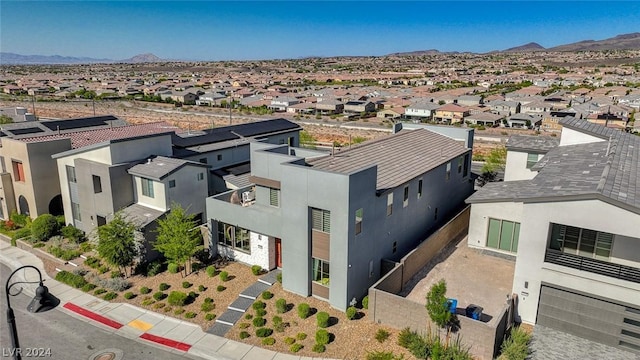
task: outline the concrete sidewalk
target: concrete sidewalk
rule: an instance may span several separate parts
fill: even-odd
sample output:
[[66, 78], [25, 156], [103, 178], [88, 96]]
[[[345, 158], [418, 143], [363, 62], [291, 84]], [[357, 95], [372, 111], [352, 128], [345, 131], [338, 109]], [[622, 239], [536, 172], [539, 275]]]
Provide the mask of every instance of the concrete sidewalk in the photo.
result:
[[[189, 358], [200, 358], [218, 360], [283, 360], [312, 359], [312, 358], [280, 353], [206, 333], [197, 325], [123, 303], [112, 303], [96, 297], [52, 279], [45, 273], [42, 261], [36, 256], [27, 251], [12, 246], [5, 241], [0, 241], [0, 261], [13, 269], [26, 265], [32, 265], [40, 269], [51, 294], [61, 300], [58, 309], [78, 319], [102, 328], [116, 335], [154, 345], [177, 354], [183, 354]], [[37, 272], [27, 269], [16, 273], [13, 278], [19, 281], [38, 281]], [[25, 292], [32, 296], [37, 284], [24, 286]]]

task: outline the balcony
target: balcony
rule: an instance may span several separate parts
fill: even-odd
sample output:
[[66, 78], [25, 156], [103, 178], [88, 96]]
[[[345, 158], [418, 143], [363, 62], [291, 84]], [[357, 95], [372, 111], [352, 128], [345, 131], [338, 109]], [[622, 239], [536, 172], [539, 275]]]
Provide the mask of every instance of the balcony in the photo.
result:
[[640, 283], [640, 268], [638, 268], [622, 265], [566, 253], [551, 249], [547, 249], [544, 261], [550, 263], [588, 272], [611, 277], [631, 282]]
[[212, 197], [216, 200], [227, 202], [231, 204], [238, 205], [245, 207], [253, 205], [255, 202], [255, 193], [254, 186], [253, 185], [235, 190], [231, 190], [214, 196]]

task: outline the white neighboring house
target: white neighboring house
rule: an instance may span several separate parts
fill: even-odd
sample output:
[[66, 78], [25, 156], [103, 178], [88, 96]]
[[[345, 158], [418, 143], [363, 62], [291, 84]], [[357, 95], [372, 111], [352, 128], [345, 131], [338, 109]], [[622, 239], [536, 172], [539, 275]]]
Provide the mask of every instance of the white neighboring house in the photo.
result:
[[405, 109], [405, 117], [409, 119], [425, 121], [431, 119], [435, 110], [441, 106], [440, 104], [429, 102], [422, 102], [416, 103], [411, 105]]
[[287, 108], [300, 102], [299, 99], [295, 98], [296, 97], [280, 96], [282, 97], [277, 97], [271, 100], [271, 104], [268, 107], [268, 108], [278, 112], [283, 112], [287, 110]]
[[[536, 173], [512, 177], [510, 181], [490, 183], [466, 200], [472, 205], [468, 241], [469, 246], [514, 256], [516, 260], [512, 291], [518, 296], [518, 314], [523, 322], [549, 327], [594, 341], [636, 352], [640, 349], [640, 225], [640, 137], [571, 117], [565, 117], [559, 122], [563, 127], [560, 145], [552, 149], [530, 169]], [[522, 166], [516, 161], [508, 161], [507, 166]]]
[[527, 180], [534, 178], [537, 172], [531, 170], [548, 151], [558, 146], [560, 140], [553, 137], [514, 135], [509, 138], [506, 145], [507, 152], [504, 181]]

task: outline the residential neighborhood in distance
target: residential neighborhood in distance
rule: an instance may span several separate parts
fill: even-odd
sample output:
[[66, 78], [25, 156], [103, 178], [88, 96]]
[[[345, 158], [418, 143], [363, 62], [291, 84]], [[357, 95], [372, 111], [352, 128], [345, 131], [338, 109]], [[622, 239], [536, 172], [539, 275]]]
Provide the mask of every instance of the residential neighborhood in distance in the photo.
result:
[[[120, 302], [194, 326], [197, 341], [178, 330], [154, 333], [152, 321], [122, 323], [158, 343], [197, 358], [237, 357], [268, 352], [309, 357], [377, 359], [428, 358], [410, 345], [459, 351], [463, 359], [505, 359], [518, 331], [525, 332], [524, 357], [546, 359], [591, 346], [593, 359], [640, 359], [640, 121], [640, 32], [598, 41], [573, 43], [544, 49], [536, 43], [489, 53], [423, 51], [394, 53], [382, 56], [340, 56], [269, 60], [168, 61], [149, 53], [114, 63], [105, 59], [33, 57], [4, 53], [0, 67], [0, 223], [4, 241], [42, 258], [50, 277], [69, 272], [89, 282], [116, 278], [130, 285], [107, 297], [91, 288], [81, 295], [107, 304]], [[121, 216], [133, 226], [138, 252], [122, 273], [99, 252], [100, 232]], [[198, 243], [179, 265], [156, 245], [175, 209], [183, 209]], [[73, 244], [64, 232], [38, 242], [30, 226], [48, 214], [92, 245]], [[172, 272], [177, 282], [164, 286], [148, 280]], [[226, 278], [229, 263], [247, 271]], [[210, 348], [215, 341], [245, 353]], [[251, 280], [246, 288], [234, 288], [240, 277]], [[61, 249], [80, 252], [63, 260]], [[348, 333], [364, 341], [351, 347]], [[434, 300], [440, 308], [440, 318], [432, 314]], [[211, 282], [196, 287], [194, 278]], [[105, 321], [123, 321], [98, 314]]]

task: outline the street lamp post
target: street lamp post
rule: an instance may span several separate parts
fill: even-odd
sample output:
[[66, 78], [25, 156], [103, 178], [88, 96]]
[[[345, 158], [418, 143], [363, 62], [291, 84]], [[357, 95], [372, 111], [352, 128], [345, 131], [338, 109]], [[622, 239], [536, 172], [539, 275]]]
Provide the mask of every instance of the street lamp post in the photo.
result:
[[[27, 310], [32, 313], [36, 313], [46, 311], [51, 309], [57, 305], [55, 297], [49, 294], [48, 289], [43, 283], [42, 275], [39, 269], [31, 265], [24, 265], [13, 271], [7, 280], [5, 288], [7, 304], [7, 308], [6, 312], [7, 318], [7, 323], [9, 327], [12, 348], [11, 350], [14, 360], [21, 360], [21, 353], [15, 319], [15, 315], [10, 303], [10, 296], [16, 296], [21, 292], [22, 288], [17, 292], [12, 295], [10, 291], [13, 286], [20, 284], [38, 283], [39, 284], [35, 291], [35, 295], [27, 307]], [[21, 281], [10, 283], [11, 279], [17, 272], [27, 268], [31, 268], [36, 270], [39, 276], [39, 281]]]

